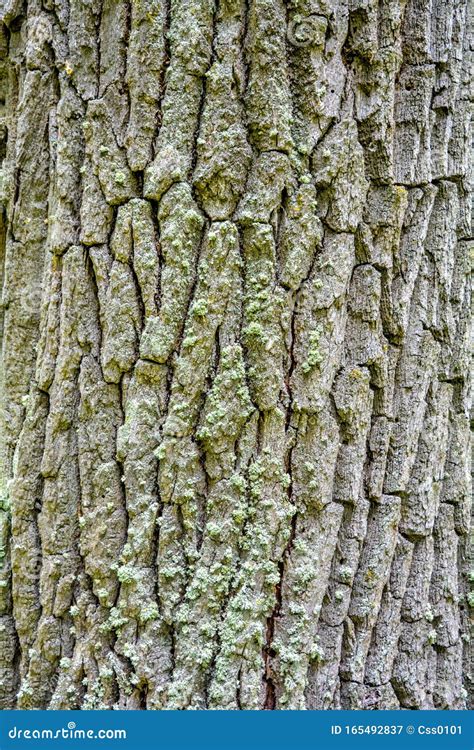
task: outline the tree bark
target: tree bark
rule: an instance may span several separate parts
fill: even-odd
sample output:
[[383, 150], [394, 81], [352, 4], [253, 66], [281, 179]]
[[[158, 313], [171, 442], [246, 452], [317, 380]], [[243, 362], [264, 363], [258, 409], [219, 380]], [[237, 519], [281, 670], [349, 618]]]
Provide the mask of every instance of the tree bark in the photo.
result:
[[1, 0], [1, 173], [0, 275], [3, 280], [1, 387], [0, 540], [0, 704], [3, 708], [292, 709], [465, 708], [468, 691], [469, 427], [468, 335], [469, 331], [468, 26], [465, 0]]

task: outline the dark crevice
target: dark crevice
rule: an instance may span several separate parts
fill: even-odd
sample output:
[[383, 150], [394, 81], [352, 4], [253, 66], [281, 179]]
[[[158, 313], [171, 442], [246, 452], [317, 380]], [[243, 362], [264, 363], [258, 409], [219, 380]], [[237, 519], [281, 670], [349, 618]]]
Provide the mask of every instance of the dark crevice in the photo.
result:
[[163, 0], [164, 17], [163, 38], [164, 51], [160, 73], [158, 100], [156, 104], [155, 131], [152, 141], [152, 160], [156, 155], [156, 146], [162, 123], [163, 115], [163, 104], [166, 92], [166, 83], [167, 73], [171, 59], [170, 35], [171, 17], [171, 0]]

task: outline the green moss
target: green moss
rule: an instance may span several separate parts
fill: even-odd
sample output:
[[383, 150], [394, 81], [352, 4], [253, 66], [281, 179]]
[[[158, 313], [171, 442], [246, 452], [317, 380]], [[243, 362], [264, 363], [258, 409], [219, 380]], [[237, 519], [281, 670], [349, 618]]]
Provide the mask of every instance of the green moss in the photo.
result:
[[[257, 339], [261, 341], [265, 341], [266, 339], [265, 332], [263, 327], [260, 323], [256, 322], [252, 322], [242, 330], [246, 337], [249, 338]], [[255, 312], [257, 308], [253, 307], [251, 312]]]
[[205, 299], [201, 298], [196, 301], [192, 306], [191, 313], [199, 317], [203, 317], [207, 314], [208, 310], [208, 304]]
[[153, 620], [157, 620], [159, 616], [158, 605], [153, 602], [151, 604], [147, 604], [140, 612], [140, 622], [144, 623], [146, 622], [150, 622]]
[[120, 611], [117, 607], [111, 607], [108, 623], [104, 624], [104, 629], [117, 629], [123, 626], [127, 622], [127, 618], [122, 615]]
[[322, 361], [322, 355], [320, 351], [319, 346], [322, 331], [320, 327], [316, 327], [309, 335], [309, 348], [306, 360], [303, 364], [302, 367], [304, 373], [308, 373]]
[[437, 638], [437, 633], [435, 629], [433, 629], [429, 631], [427, 638], [428, 643], [432, 645], [436, 644]]
[[339, 569], [338, 574], [340, 578], [344, 583], [348, 583], [352, 580], [353, 572], [352, 568], [348, 566], [343, 566]]
[[[234, 345], [223, 349], [216, 376], [212, 387], [205, 404], [201, 421], [197, 434], [198, 438], [205, 444], [207, 450], [214, 451], [224, 445], [233, 442], [239, 433], [243, 424], [253, 410], [245, 379], [245, 370], [241, 346]], [[234, 482], [243, 480], [234, 478]]]
[[310, 650], [309, 655], [310, 660], [317, 662], [321, 662], [324, 660], [325, 654], [323, 649], [317, 640], [313, 644]]

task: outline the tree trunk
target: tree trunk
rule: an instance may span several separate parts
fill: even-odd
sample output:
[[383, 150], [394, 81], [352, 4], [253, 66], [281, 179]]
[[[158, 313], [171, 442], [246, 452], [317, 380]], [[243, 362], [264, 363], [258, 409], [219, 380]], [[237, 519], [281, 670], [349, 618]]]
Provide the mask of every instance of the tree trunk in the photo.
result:
[[308, 709], [465, 708], [468, 684], [467, 590], [469, 509], [468, 418], [469, 239], [467, 18], [463, 0], [4, 0], [1, 40], [3, 171], [0, 265], [3, 282], [2, 406], [0, 484], [0, 705], [5, 708], [135, 708]]

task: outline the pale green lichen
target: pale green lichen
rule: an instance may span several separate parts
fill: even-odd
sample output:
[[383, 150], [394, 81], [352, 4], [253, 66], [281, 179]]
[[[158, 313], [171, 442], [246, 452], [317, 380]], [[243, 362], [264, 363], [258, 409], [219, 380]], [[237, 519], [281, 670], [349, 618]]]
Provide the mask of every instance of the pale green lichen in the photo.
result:
[[307, 357], [305, 361], [302, 365], [302, 369], [304, 373], [308, 373], [322, 362], [322, 355], [319, 347], [322, 333], [322, 328], [318, 326], [309, 335], [309, 344]]
[[424, 616], [426, 621], [431, 623], [434, 619], [434, 616], [430, 605], [428, 605], [425, 612]]
[[436, 629], [431, 629], [433, 630], [430, 630], [427, 636], [427, 642], [432, 645], [436, 643], [438, 635]]

